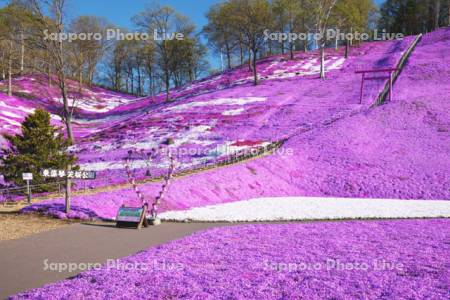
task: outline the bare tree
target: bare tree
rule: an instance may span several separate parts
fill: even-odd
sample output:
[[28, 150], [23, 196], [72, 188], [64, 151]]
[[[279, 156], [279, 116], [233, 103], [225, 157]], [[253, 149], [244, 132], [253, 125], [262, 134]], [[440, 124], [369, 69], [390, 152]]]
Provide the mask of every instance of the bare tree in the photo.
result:
[[7, 90], [7, 94], [12, 97], [12, 86], [13, 64], [17, 58], [16, 53], [16, 47], [14, 46], [18, 44], [18, 38], [21, 26], [19, 15], [19, 11], [18, 7], [13, 5], [9, 5], [0, 11], [0, 42], [2, 43], [3, 61], [3, 73], [7, 72], [8, 81]]
[[[67, 135], [70, 143], [74, 143], [75, 141], [72, 127], [73, 107], [75, 101], [70, 105], [69, 100], [67, 83], [66, 81], [69, 68], [66, 58], [64, 42], [62, 38], [51, 39], [47, 39], [43, 36], [36, 37], [35, 42], [46, 51], [49, 57], [52, 70], [55, 72], [57, 84], [61, 94], [63, 107], [61, 117], [66, 126]], [[32, 0], [33, 8], [34, 12], [38, 18], [36, 24], [39, 28], [41, 33], [50, 33], [55, 34], [60, 38], [64, 30], [65, 6], [67, 1], [63, 0]], [[44, 12], [48, 12], [49, 16], [48, 18]]]
[[314, 26], [315, 32], [321, 37], [317, 42], [320, 49], [320, 78], [325, 78], [325, 56], [326, 36], [326, 32], [328, 27], [328, 23], [333, 9], [337, 4], [338, 0], [321, 0], [315, 1], [309, 0], [313, 2], [309, 6], [314, 17]]
[[[301, 29], [300, 28], [302, 17], [302, 9], [301, 2], [297, 0], [274, 0], [273, 3], [274, 8], [274, 12], [276, 12], [278, 17], [277, 20], [282, 31], [283, 32], [294, 33]], [[289, 43], [290, 58], [293, 59], [294, 57], [294, 42], [290, 40]], [[282, 53], [284, 53], [284, 40], [281, 45]]]
[[[152, 35], [156, 32], [159, 34], [164, 34], [174, 30], [178, 16], [174, 9], [168, 6], [160, 7], [158, 6], [153, 8], [149, 7], [138, 15], [133, 18], [135, 24], [143, 30]], [[155, 43], [157, 49], [159, 62], [163, 75], [163, 80], [166, 92], [166, 101], [170, 101], [170, 79], [171, 75], [170, 70], [171, 59], [172, 53], [170, 52], [170, 48], [166, 39], [163, 39]]]
[[211, 7], [207, 13], [208, 23], [203, 29], [203, 32], [207, 38], [209, 46], [214, 48], [221, 53], [225, 53], [227, 63], [227, 67], [229, 70], [232, 66], [232, 54], [234, 50], [238, 44], [238, 39], [233, 31], [231, 24], [232, 12], [231, 13], [229, 5], [218, 4]]
[[435, 21], [434, 28], [435, 30], [439, 28], [440, 20], [441, 2], [440, 0], [435, 0], [434, 7], [434, 17]]
[[264, 45], [266, 41], [265, 40], [264, 31], [268, 28], [270, 28], [273, 20], [270, 8], [270, 3], [266, 0], [231, 0], [226, 4], [232, 6], [232, 22], [231, 26], [235, 28], [234, 32], [242, 34], [242, 42], [249, 50], [249, 54], [251, 54], [251, 59], [249, 59], [249, 64], [251, 63], [255, 85], [258, 85], [258, 76], [256, 63], [257, 59], [257, 55]]
[[[72, 54], [72, 59], [76, 68], [76, 71], [80, 86], [81, 87], [84, 81], [90, 86], [92, 86], [94, 74], [98, 63], [103, 56], [106, 50], [111, 45], [106, 39], [86, 39], [84, 40], [78, 39], [69, 44], [69, 49]], [[99, 34], [104, 37], [109, 24], [105, 19], [93, 16], [80, 16], [73, 20], [70, 25], [70, 33], [84, 33]]]

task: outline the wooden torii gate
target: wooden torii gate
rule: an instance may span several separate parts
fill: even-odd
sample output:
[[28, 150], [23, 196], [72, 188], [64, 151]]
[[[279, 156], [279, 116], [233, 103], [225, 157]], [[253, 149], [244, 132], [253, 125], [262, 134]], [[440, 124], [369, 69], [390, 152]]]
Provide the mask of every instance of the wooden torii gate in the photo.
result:
[[[393, 95], [393, 73], [401, 70], [398, 68], [382, 68], [384, 69], [379, 69], [361, 70], [354, 72], [357, 74], [362, 74], [361, 88], [360, 93], [360, 104], [362, 104], [363, 93], [364, 87], [364, 81], [367, 80], [389, 80], [389, 101], [392, 101]], [[366, 77], [366, 74], [372, 74], [374, 73], [389, 73], [389, 75], [387, 76], [370, 77]]]

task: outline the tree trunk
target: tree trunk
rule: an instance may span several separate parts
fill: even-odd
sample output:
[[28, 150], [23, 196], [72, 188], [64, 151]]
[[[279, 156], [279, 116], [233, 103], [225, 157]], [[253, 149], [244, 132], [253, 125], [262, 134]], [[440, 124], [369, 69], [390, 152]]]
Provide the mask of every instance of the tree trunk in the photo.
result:
[[448, 25], [450, 28], [450, 4], [449, 2], [448, 15]]
[[91, 69], [89, 69], [88, 79], [88, 83], [89, 87], [92, 87], [94, 74], [95, 72], [95, 68]]
[[21, 33], [21, 58], [20, 69], [20, 73], [23, 74], [24, 70], [24, 57], [25, 53], [24, 36], [22, 31]]
[[248, 53], [248, 65], [249, 71], [252, 71], [253, 70], [252, 65], [252, 52], [249, 48]]
[[7, 92], [8, 96], [12, 96], [12, 61], [11, 54], [9, 55], [8, 64], [8, 85]]
[[121, 87], [121, 80], [120, 71], [116, 70], [118, 69], [116, 68], [115, 72], [114, 76], [115, 74], [115, 87], [116, 91], [120, 91]]
[[67, 132], [68, 138], [68, 140], [70, 144], [74, 144], [75, 141], [73, 133], [71, 121], [72, 119], [72, 114], [70, 110], [71, 109], [68, 104], [68, 98], [66, 93], [65, 92], [63, 96], [64, 108], [64, 118]]
[[12, 45], [12, 41], [11, 39], [9, 47], [8, 64], [8, 85], [7, 92], [8, 96], [12, 96], [12, 50], [13, 52]]
[[436, 28], [434, 28], [435, 30], [439, 28], [439, 23], [440, 11], [441, 5], [440, 0], [436, 0], [435, 5], [435, 22], [434, 26]]
[[[350, 46], [353, 46], [353, 38], [350, 38]], [[350, 32], [352, 37], [353, 37], [353, 29], [351, 28]]]
[[153, 70], [150, 66], [150, 68], [148, 68], [149, 86], [149, 96], [153, 97], [155, 95], [154, 90], [155, 90], [154, 85]]
[[166, 71], [165, 74], [165, 80], [166, 96], [166, 101], [170, 101], [170, 76], [168, 71]]
[[48, 74], [47, 72], [48, 78], [48, 86], [51, 87], [52, 85], [51, 70], [51, 68], [49, 64], [48, 66]]
[[321, 62], [320, 69], [320, 78], [323, 79], [325, 78], [325, 55], [324, 51], [325, 45], [322, 41], [321, 43], [320, 48], [320, 58]]
[[304, 51], [305, 53], [308, 52], [308, 45], [309, 41], [309, 37], [308, 35], [310, 34], [307, 34], [307, 37], [303, 43], [304, 47]]
[[83, 92], [82, 91], [83, 79], [83, 72], [82, 68], [80, 68], [79, 73], [79, 93]]
[[349, 42], [347, 38], [345, 41], [346, 45], [345, 50], [345, 58], [348, 58], [349, 54]]
[[258, 85], [258, 78], [256, 62], [257, 58], [257, 52], [256, 50], [252, 50], [253, 54], [253, 60], [252, 58], [253, 66], [254, 83], [254, 85]]
[[5, 63], [5, 52], [6, 51], [2, 50], [2, 57], [1, 61], [2, 67], [1, 65], [2, 69], [2, 80], [5, 80], [6, 78]]
[[227, 42], [226, 45], [226, 49], [227, 65], [228, 69], [231, 69], [232, 65], [231, 67], [231, 53], [230, 48]]
[[290, 55], [290, 59], [293, 60], [294, 58], [294, 52], [293, 50], [294, 46], [293, 42], [290, 42], [289, 45]]
[[68, 116], [66, 118], [65, 124], [67, 129], [68, 139], [71, 145], [75, 143], [75, 141], [73, 133], [71, 121], [72, 119], [71, 113], [69, 112]]
[[240, 54], [240, 65], [242, 66], [244, 63], [244, 54], [243, 47], [241, 42], [239, 42]]
[[72, 111], [70, 106], [69, 108], [69, 100], [65, 83], [65, 75], [60, 73], [59, 77], [60, 83], [59, 83], [62, 94], [63, 100], [64, 120], [66, 127], [67, 132], [68, 140], [70, 144], [74, 144], [75, 141], [73, 133], [71, 121], [72, 119]]
[[130, 71], [131, 85], [131, 94], [134, 94], [134, 76], [132, 68]]
[[141, 70], [139, 66], [137, 67], [138, 77], [138, 95], [141, 96], [142, 94], [142, 85]]

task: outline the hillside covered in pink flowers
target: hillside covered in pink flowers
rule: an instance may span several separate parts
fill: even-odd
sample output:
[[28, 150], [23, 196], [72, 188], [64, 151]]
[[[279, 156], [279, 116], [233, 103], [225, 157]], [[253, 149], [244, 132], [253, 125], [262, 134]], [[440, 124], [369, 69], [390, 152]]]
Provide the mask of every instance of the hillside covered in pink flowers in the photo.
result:
[[[77, 144], [70, 149], [78, 155], [81, 169], [98, 171], [98, 180], [86, 183], [92, 188], [126, 182], [125, 161], [129, 150], [142, 154], [142, 158], [136, 157], [131, 166], [139, 179], [145, 178], [148, 165], [144, 154], [170, 138], [178, 154], [178, 170], [184, 170], [264, 147], [275, 142], [284, 141], [284, 145], [273, 154], [239, 164], [203, 172], [174, 180], [163, 206], [164, 210], [180, 209], [267, 196], [329, 196], [414, 199], [450, 199], [450, 147], [449, 138], [450, 84], [447, 79], [450, 74], [450, 58], [446, 54], [450, 48], [450, 29], [443, 29], [425, 36], [414, 51], [395, 86], [394, 101], [378, 107], [370, 108], [386, 83], [382, 80], [367, 81], [362, 103], [359, 103], [360, 76], [354, 72], [361, 69], [394, 67], [415, 37], [408, 37], [403, 40], [366, 43], [351, 48], [350, 56], [345, 60], [343, 50], [328, 49], [326, 55], [327, 79], [318, 80], [319, 64], [317, 52], [296, 53], [294, 61], [278, 55], [259, 61], [260, 85], [254, 87], [248, 66], [243, 66], [212, 76], [171, 92], [172, 102], [164, 102], [164, 95], [148, 98], [137, 98], [97, 88], [78, 90], [74, 81], [71, 95], [78, 105], [74, 122]], [[57, 114], [60, 103], [55, 87], [48, 87], [48, 79], [37, 76], [25, 76], [14, 79], [13, 98], [0, 93], [0, 115], [1, 133], [17, 133], [21, 120], [36, 107], [45, 107], [52, 113], [55, 124], [60, 124]], [[132, 188], [123, 187], [119, 190], [96, 192], [74, 197], [72, 217], [87, 218], [91, 217], [112, 218], [122, 203], [138, 203]], [[65, 217], [62, 198], [29, 206], [26, 211], [42, 210], [58, 217]], [[149, 183], [140, 187], [148, 198], [155, 197], [161, 184]], [[149, 167], [154, 176], [167, 169], [167, 163], [161, 158]], [[2, 147], [8, 146], [0, 140]]]

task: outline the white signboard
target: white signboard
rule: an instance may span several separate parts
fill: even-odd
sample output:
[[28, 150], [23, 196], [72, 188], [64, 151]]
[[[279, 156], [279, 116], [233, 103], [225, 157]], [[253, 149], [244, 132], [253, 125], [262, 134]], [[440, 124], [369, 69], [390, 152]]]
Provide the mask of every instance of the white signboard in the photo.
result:
[[46, 178], [67, 178], [65, 177], [72, 179], [83, 179], [92, 180], [96, 178], [96, 172], [94, 171], [77, 171], [71, 170], [67, 171], [63, 170], [48, 169], [44, 169], [42, 170], [41, 171], [41, 175]]
[[22, 173], [22, 176], [24, 181], [33, 180], [33, 174], [31, 173]]

